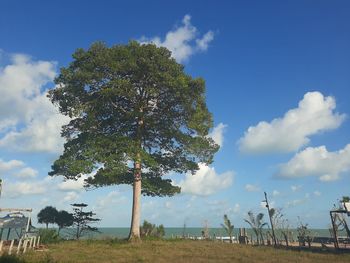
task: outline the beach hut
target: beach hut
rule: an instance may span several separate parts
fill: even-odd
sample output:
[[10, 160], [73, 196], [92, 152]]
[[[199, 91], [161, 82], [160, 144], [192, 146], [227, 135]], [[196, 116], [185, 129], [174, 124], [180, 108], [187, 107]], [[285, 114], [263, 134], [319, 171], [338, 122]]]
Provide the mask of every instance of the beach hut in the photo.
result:
[[7, 212], [6, 216], [0, 217], [0, 240], [6, 240], [19, 239], [28, 237], [37, 236], [38, 231], [32, 226], [31, 221], [31, 215], [32, 209], [14, 209], [0, 209], [0, 212]]

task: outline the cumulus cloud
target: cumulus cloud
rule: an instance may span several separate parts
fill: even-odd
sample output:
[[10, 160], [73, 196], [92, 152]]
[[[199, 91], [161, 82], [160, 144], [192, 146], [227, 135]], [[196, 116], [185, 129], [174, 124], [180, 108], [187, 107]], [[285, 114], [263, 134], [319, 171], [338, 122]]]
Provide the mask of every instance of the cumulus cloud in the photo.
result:
[[215, 142], [217, 144], [221, 147], [222, 145], [223, 147], [224, 137], [223, 135], [227, 127], [227, 125], [222, 123], [220, 123], [209, 133], [209, 137], [211, 137]]
[[185, 175], [185, 179], [180, 181], [178, 185], [180, 186], [183, 193], [205, 196], [213, 194], [219, 191], [227, 188], [231, 186], [233, 182], [234, 176], [234, 171], [228, 171], [222, 174], [217, 174], [214, 168], [207, 165], [203, 163], [199, 163], [199, 169], [194, 175], [188, 174]]
[[82, 175], [76, 180], [68, 180], [64, 181], [59, 184], [58, 185], [58, 190], [63, 191], [69, 191], [67, 192], [76, 191], [80, 191], [84, 189], [85, 180], [91, 175]]
[[289, 208], [301, 205], [307, 203], [310, 199], [310, 194], [306, 193], [304, 198], [296, 199], [292, 200], [287, 202], [285, 206], [287, 208]]
[[298, 153], [288, 162], [279, 166], [278, 176], [282, 177], [291, 178], [311, 176], [316, 176], [322, 181], [333, 181], [339, 179], [340, 174], [350, 171], [350, 143], [344, 147], [346, 148], [333, 152], [328, 151], [325, 146], [315, 147], [309, 147]]
[[260, 187], [259, 187], [255, 185], [250, 184], [246, 184], [245, 186], [245, 190], [249, 192], [255, 192], [260, 191]]
[[23, 162], [19, 160], [15, 160], [5, 161], [1, 159], [0, 160], [0, 172], [3, 171], [8, 171], [14, 169], [19, 168], [24, 166], [24, 164]]
[[22, 169], [16, 173], [13, 174], [17, 177], [24, 178], [33, 178], [37, 176], [38, 175], [38, 171], [30, 167], [26, 167]]
[[255, 126], [249, 127], [242, 138], [238, 142], [241, 152], [250, 153], [254, 154], [259, 153], [286, 152], [293, 152], [308, 144], [310, 136], [321, 132], [338, 128], [345, 119], [345, 115], [334, 112], [336, 105], [335, 99], [329, 96], [325, 97], [319, 92], [307, 92], [299, 103], [298, 107], [290, 110], [281, 118], [274, 119], [270, 122], [262, 121]]
[[191, 15], [185, 15], [182, 21], [182, 25], [168, 32], [163, 40], [159, 37], [155, 37], [151, 38], [143, 37], [141, 39], [141, 43], [153, 43], [158, 46], [166, 47], [168, 49], [172, 52], [172, 57], [176, 59], [180, 63], [186, 61], [192, 55], [198, 52], [202, 52], [207, 50], [210, 42], [214, 39], [214, 33], [210, 30], [201, 37], [200, 38], [197, 28], [191, 24]]
[[9, 182], [10, 183], [6, 183], [6, 186], [3, 191], [4, 195], [4, 197], [15, 198], [25, 195], [34, 195], [43, 194], [48, 191], [47, 190], [45, 183], [41, 182], [17, 182], [13, 183]]
[[53, 81], [56, 73], [55, 69], [56, 63], [48, 61], [34, 61], [28, 56], [20, 54], [16, 54], [11, 57], [11, 64], [0, 69], [0, 91], [2, 95], [0, 99], [0, 147], [5, 147], [11, 150], [33, 152], [60, 152], [63, 148], [63, 140], [60, 135], [61, 126], [69, 121], [68, 117], [61, 115], [55, 107], [46, 96], [47, 92], [46, 86]]
[[126, 197], [122, 196], [119, 191], [110, 191], [106, 196], [98, 198], [95, 209], [100, 211], [105, 209], [112, 205], [118, 204], [123, 202], [127, 200]]
[[70, 202], [76, 200], [79, 196], [76, 192], [72, 191], [68, 192], [67, 192], [63, 199], [63, 201], [68, 202]]

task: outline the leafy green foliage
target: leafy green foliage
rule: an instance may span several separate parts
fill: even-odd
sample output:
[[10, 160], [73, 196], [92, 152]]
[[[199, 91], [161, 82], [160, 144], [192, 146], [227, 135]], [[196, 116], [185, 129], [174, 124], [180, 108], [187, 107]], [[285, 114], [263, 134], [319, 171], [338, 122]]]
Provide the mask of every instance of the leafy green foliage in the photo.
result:
[[156, 226], [156, 225], [144, 220], [143, 224], [140, 228], [140, 231], [141, 237], [153, 237], [160, 238], [164, 237], [165, 233], [165, 230], [163, 225]]
[[264, 224], [263, 220], [264, 214], [262, 213], [257, 214], [255, 218], [253, 211], [249, 211], [248, 214], [249, 219], [245, 219], [245, 223], [246, 222], [250, 225], [254, 232], [256, 236], [258, 245], [261, 242], [263, 245], [264, 241], [262, 234], [262, 231], [263, 227], [267, 225], [266, 221]]
[[37, 216], [38, 220], [38, 223], [42, 223], [46, 224], [46, 228], [48, 228], [48, 224], [50, 223], [53, 224], [57, 221], [56, 220], [58, 213], [57, 209], [51, 206], [47, 206], [40, 211]]
[[0, 256], [0, 263], [25, 263], [25, 260], [21, 259], [14, 255], [13, 255], [4, 254]]
[[58, 226], [59, 227], [58, 232], [59, 233], [61, 229], [66, 228], [64, 227], [69, 227], [73, 225], [74, 219], [73, 215], [64, 210], [62, 210], [58, 212], [57, 215], [55, 222]]
[[76, 239], [80, 239], [82, 236], [88, 232], [98, 232], [98, 228], [90, 226], [91, 223], [95, 223], [101, 220], [102, 219], [96, 218], [93, 216], [97, 215], [91, 211], [86, 212], [82, 210], [89, 205], [82, 203], [80, 204], [72, 204], [73, 210], [73, 226], [75, 227], [76, 231], [75, 235]]
[[232, 237], [233, 235], [234, 225], [231, 224], [231, 222], [226, 214], [224, 216], [224, 224], [221, 224], [221, 225], [225, 230], [229, 236], [230, 238], [230, 243], [232, 243], [233, 242]]
[[342, 202], [350, 202], [350, 197], [348, 196], [343, 196], [342, 199], [341, 203]]
[[44, 244], [56, 243], [60, 241], [62, 239], [59, 236], [59, 235], [55, 229], [39, 229], [40, 242]]
[[[86, 187], [97, 187], [118, 184], [133, 184], [134, 175], [142, 173], [142, 194], [154, 196], [170, 196], [180, 192], [180, 188], [171, 184], [171, 180], [161, 178], [171, 171], [178, 172], [196, 172], [199, 162], [211, 163], [218, 146], [207, 136], [212, 124], [212, 117], [206, 106], [205, 97], [205, 81], [200, 78], [193, 78], [184, 73], [184, 68], [173, 59], [168, 49], [149, 44], [143, 45], [133, 41], [126, 45], [119, 45], [108, 47], [102, 43], [95, 43], [88, 50], [78, 49], [73, 55], [73, 61], [67, 68], [62, 68], [60, 74], [55, 80], [57, 87], [49, 92], [49, 96], [52, 102], [58, 105], [61, 113], [72, 117], [70, 123], [63, 128], [62, 135], [67, 141], [64, 146], [64, 153], [54, 162], [50, 175], [61, 175], [68, 179], [78, 179], [82, 174], [97, 173], [86, 180]], [[135, 162], [141, 163], [141, 168], [136, 167]]]

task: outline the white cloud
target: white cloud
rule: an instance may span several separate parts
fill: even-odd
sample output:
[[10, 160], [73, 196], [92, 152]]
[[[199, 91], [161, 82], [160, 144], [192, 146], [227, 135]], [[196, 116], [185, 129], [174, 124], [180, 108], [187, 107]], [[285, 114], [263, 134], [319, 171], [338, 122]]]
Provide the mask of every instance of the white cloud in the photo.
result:
[[47, 192], [47, 188], [46, 188], [44, 183], [40, 182], [17, 182], [13, 183], [9, 182], [10, 183], [6, 183], [6, 187], [3, 188], [4, 197], [16, 198], [25, 195], [33, 195], [42, 194], [46, 192]]
[[250, 184], [246, 184], [245, 186], [245, 190], [249, 192], [255, 192], [260, 191], [260, 187], [259, 187], [255, 185]]
[[273, 190], [272, 195], [274, 197], [276, 197], [280, 195], [280, 192], [276, 190]]
[[215, 126], [211, 132], [210, 132], [208, 136], [212, 138], [215, 142], [217, 144], [221, 147], [222, 145], [223, 147], [224, 137], [223, 135], [227, 127], [228, 126], [222, 123], [219, 123], [216, 127]]
[[306, 203], [309, 199], [309, 197], [304, 197], [306, 198], [292, 200], [292, 201], [287, 202], [285, 206], [287, 207], [285, 208], [289, 208], [301, 205]]
[[38, 172], [38, 171], [30, 167], [26, 167], [24, 168], [19, 171], [13, 174], [17, 177], [24, 178], [33, 178], [37, 176]]
[[75, 191], [80, 191], [84, 189], [84, 185], [85, 181], [89, 176], [90, 175], [82, 175], [76, 180], [68, 180], [64, 181], [59, 184], [58, 185], [58, 190], [63, 191], [70, 191], [68, 192]]
[[291, 188], [292, 191], [295, 192], [299, 191], [302, 187], [301, 185], [292, 185]]
[[260, 153], [283, 152], [292, 152], [307, 144], [310, 140], [310, 136], [321, 132], [338, 128], [345, 119], [345, 115], [334, 112], [336, 105], [334, 97], [325, 97], [319, 92], [307, 92], [299, 103], [298, 108], [291, 109], [281, 118], [274, 119], [270, 122], [261, 121], [255, 126], [249, 127], [242, 138], [238, 142], [241, 151], [247, 153]]
[[183, 193], [205, 196], [213, 194], [219, 191], [227, 188], [232, 185], [234, 176], [234, 172], [230, 171], [226, 172], [222, 174], [217, 174], [214, 168], [210, 167], [203, 163], [199, 163], [199, 169], [194, 175], [188, 174], [185, 175], [185, 179], [180, 181], [178, 185], [180, 186]]
[[186, 61], [192, 55], [198, 52], [207, 50], [210, 42], [214, 39], [214, 33], [211, 31], [209, 31], [200, 38], [197, 28], [191, 24], [191, 15], [185, 15], [182, 21], [182, 25], [167, 33], [164, 40], [159, 37], [148, 38], [144, 37], [141, 38], [141, 43], [149, 43], [151, 42], [158, 46], [166, 47], [168, 49], [172, 52], [172, 56], [180, 63]]
[[313, 192], [314, 196], [321, 196], [321, 192], [316, 190], [316, 191]]
[[79, 196], [76, 192], [72, 191], [71, 192], [67, 192], [63, 199], [63, 201], [68, 202], [70, 202], [76, 200]]
[[302, 151], [298, 153], [288, 162], [284, 164], [281, 164], [278, 172], [278, 176], [283, 177], [291, 178], [311, 176], [317, 176], [322, 181], [331, 181], [339, 179], [340, 175], [341, 174], [350, 170], [350, 143], [345, 148], [338, 151], [332, 152], [328, 151], [325, 146], [315, 147], [309, 147]]
[[0, 147], [5, 147], [9, 150], [35, 152], [58, 152], [62, 151], [64, 142], [60, 135], [61, 126], [69, 121], [68, 117], [61, 115], [55, 107], [46, 96], [47, 92], [46, 85], [53, 81], [56, 73], [55, 68], [56, 63], [47, 61], [34, 61], [28, 56], [20, 54], [16, 54], [11, 57], [11, 64], [0, 69], [0, 91], [2, 95], [0, 98], [0, 132]]
[[100, 211], [105, 209], [112, 205], [118, 204], [123, 202], [127, 200], [126, 197], [122, 196], [119, 191], [110, 191], [105, 197], [101, 197], [97, 200], [95, 209]]
[[0, 171], [8, 171], [14, 169], [19, 168], [24, 166], [24, 163], [21, 161], [17, 160], [3, 161], [1, 158], [0, 161]]

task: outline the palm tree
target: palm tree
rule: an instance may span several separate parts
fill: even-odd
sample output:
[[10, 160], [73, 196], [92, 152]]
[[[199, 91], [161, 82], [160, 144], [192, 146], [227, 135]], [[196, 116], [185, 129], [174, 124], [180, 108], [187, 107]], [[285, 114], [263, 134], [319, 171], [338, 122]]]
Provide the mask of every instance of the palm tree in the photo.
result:
[[225, 213], [224, 218], [224, 224], [221, 224], [221, 225], [225, 230], [229, 236], [230, 238], [230, 243], [233, 243], [232, 234], [233, 236], [234, 225], [232, 225], [230, 220], [229, 220], [227, 215]]
[[264, 244], [264, 240], [262, 234], [262, 228], [267, 225], [267, 223], [263, 223], [262, 220], [264, 216], [264, 214], [262, 213], [260, 213], [255, 217], [253, 212], [251, 211], [248, 212], [249, 219], [245, 219], [246, 222], [250, 225], [253, 230], [255, 234], [257, 239], [257, 243], [259, 244], [259, 237], [261, 240], [262, 244]]

